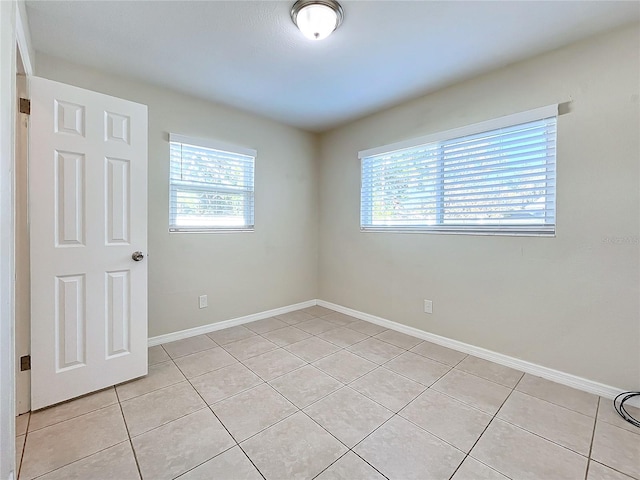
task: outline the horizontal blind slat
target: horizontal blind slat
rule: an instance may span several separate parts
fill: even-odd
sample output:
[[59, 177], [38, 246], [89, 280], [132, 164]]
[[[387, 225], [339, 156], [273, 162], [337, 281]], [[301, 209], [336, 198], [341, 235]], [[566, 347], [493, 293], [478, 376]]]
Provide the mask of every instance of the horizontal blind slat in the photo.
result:
[[438, 226], [455, 223], [457, 228], [468, 224], [474, 228], [483, 224], [527, 226], [533, 228], [537, 226], [546, 233], [555, 226], [555, 190], [556, 116], [453, 139], [437, 143], [408, 148], [362, 158], [361, 197], [361, 228], [366, 229], [384, 224], [386, 229], [405, 226]]
[[195, 145], [170, 142], [170, 205], [169, 214], [171, 231], [205, 231], [214, 229], [227, 230], [253, 229], [254, 221], [254, 157], [248, 155]]

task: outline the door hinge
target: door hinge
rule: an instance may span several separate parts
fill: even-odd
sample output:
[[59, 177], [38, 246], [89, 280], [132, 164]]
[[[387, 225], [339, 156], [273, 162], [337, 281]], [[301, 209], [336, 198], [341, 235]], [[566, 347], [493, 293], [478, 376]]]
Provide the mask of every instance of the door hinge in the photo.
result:
[[19, 105], [19, 109], [20, 113], [24, 113], [25, 114], [30, 115], [31, 105], [30, 99], [22, 98], [20, 98]]
[[20, 357], [20, 371], [24, 371], [32, 369], [31, 368], [31, 359], [30, 355], [27, 355]]

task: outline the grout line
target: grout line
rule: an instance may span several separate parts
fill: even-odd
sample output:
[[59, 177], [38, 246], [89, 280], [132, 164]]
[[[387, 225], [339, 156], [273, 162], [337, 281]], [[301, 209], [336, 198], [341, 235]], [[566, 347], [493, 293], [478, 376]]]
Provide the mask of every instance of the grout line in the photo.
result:
[[587, 480], [590, 466], [594, 440], [595, 440], [595, 435], [600, 404], [601, 399], [598, 396], [598, 401], [596, 406], [596, 410], [594, 418], [593, 428], [589, 450], [587, 458], [587, 467], [585, 473], [585, 480]]
[[220, 456], [239, 445], [235, 444], [227, 448], [210, 458], [198, 464], [193, 467], [186, 470], [175, 477], [173, 477], [173, 480], [177, 480], [185, 475], [190, 472], [219, 456]]
[[129, 442], [130, 448], [131, 448], [138, 473], [141, 479], [143, 478], [140, 465], [137, 456], [137, 454], [132, 442], [132, 439], [123, 409], [119, 397], [117, 390], [116, 390], [114, 386], [114, 389], [120, 410], [127, 434]]
[[265, 475], [261, 472], [257, 466], [244, 449], [239, 443], [238, 445], [237, 445], [245, 456], [254, 467], [261, 477], [265, 480], [267, 480], [266, 479]]
[[[336, 390], [334, 390], [316, 400], [303, 408], [307, 408], [321, 401], [327, 397], [347, 387], [353, 389], [350, 385], [359, 379], [378, 369], [384, 367], [386, 371], [390, 369], [384, 366], [394, 359], [407, 352], [411, 352], [420, 356], [448, 367], [448, 370], [434, 381], [430, 385], [426, 386], [420, 382], [416, 382], [425, 387], [422, 392], [399, 410], [396, 413], [391, 410], [392, 416], [376, 428], [357, 443], [354, 447], [350, 448], [345, 445], [348, 449], [346, 453], [327, 466], [323, 471], [327, 469], [351, 451], [360, 458], [362, 458], [355, 452], [352, 451], [357, 445], [361, 443], [389, 421], [397, 416], [407, 421], [431, 435], [450, 445], [449, 443], [425, 429], [405, 418], [399, 415], [399, 412], [415, 401], [419, 397], [432, 387], [437, 382], [461, 364], [470, 355], [466, 355], [453, 366], [439, 361], [439, 360], [416, 353], [410, 350], [421, 344], [411, 346], [408, 350], [407, 348], [398, 346], [377, 337], [379, 335], [384, 332], [379, 332], [374, 335], [367, 334], [354, 329], [350, 329], [367, 336], [360, 341], [350, 345], [343, 347], [321, 337], [324, 334], [330, 331], [342, 328], [349, 328], [349, 324], [344, 325], [334, 324], [335, 327], [316, 334], [305, 331], [298, 327], [299, 324], [305, 322], [298, 322], [298, 324], [288, 324], [284, 325], [280, 328], [260, 333], [255, 332], [250, 329], [247, 329], [254, 334], [252, 336], [258, 336], [266, 340], [270, 341], [265, 335], [274, 332], [283, 328], [291, 327], [301, 331], [309, 335], [307, 338], [296, 342], [285, 345], [276, 345], [276, 348], [252, 357], [242, 360], [232, 354], [231, 355], [241, 364], [255, 374], [252, 369], [246, 366], [243, 362], [261, 355], [281, 349], [301, 359], [305, 364], [298, 368], [267, 381], [265, 381], [258, 375], [261, 380], [280, 395], [286, 400], [294, 405], [297, 410], [293, 413], [266, 427], [243, 441], [244, 442], [266, 430], [289, 418], [299, 412], [304, 414], [339, 442], [344, 445], [341, 441], [312, 418], [301, 408], [294, 404], [285, 396], [271, 385], [270, 382], [289, 374], [306, 366], [312, 366], [338, 381], [342, 385]], [[349, 353], [365, 359], [366, 361], [372, 361], [354, 351], [348, 350], [353, 347], [353, 346], [371, 339], [371, 338], [375, 338], [375, 339], [390, 345], [401, 350], [401, 353], [385, 361], [381, 364], [375, 362], [371, 362], [376, 365], [374, 369], [361, 375], [348, 383], [346, 383], [334, 377], [320, 368], [313, 364], [329, 356], [344, 350]], [[316, 337], [321, 340], [326, 341], [338, 348], [339, 349], [315, 360], [312, 362], [303, 358], [285, 348], [310, 339]], [[510, 388], [510, 392], [493, 415], [490, 420], [469, 450], [451, 476], [455, 475], [455, 474], [477, 444], [486, 432], [488, 428], [498, 416], [498, 414], [504, 405], [511, 396], [524, 377], [524, 372], [513, 387], [508, 386], [480, 376], [474, 373], [465, 371], [458, 368], [457, 371], [476, 377], [502, 387], [505, 388]], [[262, 473], [255, 465], [251, 459], [222, 422], [213, 411], [212, 405], [207, 405], [216, 417], [231, 436], [236, 443], [258, 471], [263, 477]], [[556, 443], [544, 437], [533, 432], [531, 432], [517, 425], [513, 424], [516, 427], [528, 432], [552, 443]], [[434, 391], [447, 396], [466, 405], [466, 403], [445, 393], [434, 390]], [[223, 401], [250, 389], [246, 389], [236, 393], [219, 401]], [[393, 371], [391, 372], [409, 380], [414, 381], [414, 380], [400, 373]], [[468, 406], [487, 415], [492, 415], [471, 405]], [[315, 319], [323, 319], [323, 316], [318, 316], [313, 315], [314, 318], [305, 321], [311, 321]], [[369, 399], [379, 405], [380, 405], [388, 411], [389, 409], [375, 400], [373, 399]], [[562, 445], [555, 444], [569, 450], [574, 453], [584, 456]], [[594, 419], [594, 435], [595, 433], [595, 424], [597, 421], [597, 409], [596, 411], [596, 415]], [[216, 345], [222, 348], [229, 353], [223, 346], [214, 341]], [[590, 461], [591, 448], [587, 459]], [[191, 379], [186, 379], [192, 386], [195, 389], [191, 383]], [[493, 470], [496, 470], [488, 464], [487, 466]], [[593, 436], [592, 434], [591, 449], [593, 444]], [[260, 385], [257, 385], [249, 388], [255, 388]], [[365, 459], [361, 459], [365, 462], [370, 465]], [[372, 464], [371, 467], [378, 471]], [[573, 411], [574, 410], [563, 407], [568, 410]], [[458, 450], [461, 450], [454, 446], [452, 446]], [[235, 342], [229, 342], [227, 345]], [[588, 464], [587, 466], [587, 475], [588, 473]], [[325, 321], [333, 323], [329, 320]], [[365, 394], [364, 397], [369, 398]], [[533, 394], [532, 397], [537, 398]], [[548, 403], [553, 404], [553, 402], [549, 402]], [[325, 316], [330, 314], [325, 314]], [[517, 371], [517, 369], [512, 369]]]
[[[454, 471], [449, 479], [452, 479], [455, 474], [459, 469], [462, 464], [474, 449], [489, 427], [497, 417], [498, 414], [502, 408], [508, 400], [514, 391], [515, 385], [493, 415], [491, 419], [476, 440], [466, 454], [462, 461]], [[503, 473], [496, 470], [497, 471], [502, 474]]]
[[[227, 432], [232, 440], [236, 444], [229, 448], [217, 454], [191, 469], [184, 472], [179, 475], [181, 476], [220, 455], [228, 451], [235, 446], [238, 446], [245, 455], [256, 469], [261, 476], [266, 480], [262, 473], [240, 445], [224, 423], [220, 419], [213, 410], [206, 400], [200, 393], [192, 383], [190, 379], [187, 379], [187, 381], [196, 393], [202, 400], [210, 411]], [[259, 386], [258, 384], [251, 389]], [[246, 369], [246, 365], [242, 364]], [[261, 385], [267, 382], [263, 382]], [[243, 363], [241, 362], [238, 360], [239, 363]], [[245, 391], [250, 389], [246, 389]]]
[[317, 478], [321, 475], [332, 466], [338, 462], [339, 460], [343, 458], [351, 452], [349, 448], [345, 453], [332, 462], [320, 472], [311, 479], [311, 480], [315, 480]]
[[384, 479], [389, 480], [389, 477], [388, 477], [372, 464], [367, 460], [352, 449], [350, 451], [359, 458], [380, 474]]
[[591, 415], [578, 411], [563, 405], [558, 404], [542, 398], [540, 398], [532, 394], [524, 392], [519, 390], [514, 391], [519, 394], [530, 398], [553, 406], [561, 409], [568, 412], [589, 418], [593, 418], [595, 420], [597, 417], [597, 407], [596, 410], [596, 416], [592, 417]]
[[631, 475], [609, 465], [605, 464], [600, 461], [594, 460], [595, 459], [590, 459], [590, 463], [595, 463], [622, 475], [625, 479], [632, 480], [636, 480], [639, 478]]
[[86, 459], [93, 456], [101, 453], [109, 449], [123, 444], [128, 442], [127, 438], [114, 444], [101, 449], [97, 451], [85, 456], [72, 461], [63, 465], [56, 467], [52, 470], [39, 474], [30, 480], [34, 480], [42, 478], [56, 471], [63, 469]]
[[[28, 415], [27, 423], [24, 435], [25, 436], [20, 457], [18, 463], [16, 466], [16, 480], [19, 480], [22, 464], [24, 457], [26, 449], [28, 436], [29, 432], [29, 428], [31, 420], [31, 413], [29, 410]], [[14, 441], [14, 447], [15, 445], [15, 439]]]

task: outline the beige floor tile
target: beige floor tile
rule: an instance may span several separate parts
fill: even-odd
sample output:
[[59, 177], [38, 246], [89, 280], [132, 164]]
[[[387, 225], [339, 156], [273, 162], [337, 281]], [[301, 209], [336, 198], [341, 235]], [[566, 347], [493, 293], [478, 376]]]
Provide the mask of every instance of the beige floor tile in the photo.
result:
[[369, 338], [348, 348], [348, 350], [373, 362], [378, 364], [382, 364], [405, 352], [405, 350], [390, 344], [374, 338]]
[[231, 396], [258, 385], [263, 382], [261, 379], [242, 364], [237, 363], [210, 373], [191, 379], [191, 383], [206, 402], [210, 405]]
[[290, 345], [284, 347], [284, 348], [297, 356], [308, 362], [313, 362], [327, 356], [340, 350], [340, 348], [333, 344], [316, 337], [312, 337]]
[[130, 435], [133, 437], [206, 407], [205, 403], [192, 386], [187, 381], [139, 396], [127, 401], [122, 402], [121, 406]]
[[206, 335], [200, 335], [176, 341], [164, 344], [163, 347], [172, 359], [206, 350], [217, 346], [215, 342], [211, 338]]
[[515, 387], [523, 375], [523, 372], [507, 367], [476, 357], [470, 355], [460, 362], [455, 368], [475, 375], [505, 386], [511, 388]]
[[118, 400], [113, 387], [94, 393], [48, 408], [32, 413], [29, 423], [29, 432], [51, 425], [112, 405], [116, 404]]
[[184, 381], [185, 377], [172, 361], [168, 361], [155, 365], [149, 366], [148, 373], [145, 377], [116, 386], [118, 397], [121, 402], [146, 393]]
[[362, 377], [350, 384], [352, 388], [394, 412], [398, 412], [425, 390], [425, 386], [399, 375], [384, 368], [379, 368]]
[[375, 338], [386, 342], [407, 350], [421, 343], [424, 340], [403, 333], [392, 330], [388, 330], [376, 335]]
[[313, 318], [313, 319], [297, 324], [296, 327], [304, 331], [313, 335], [318, 335], [327, 331], [334, 329], [339, 328], [339, 325], [328, 321], [323, 318]]
[[449, 371], [450, 367], [414, 353], [406, 352], [383, 365], [389, 369], [424, 385], [430, 386]]
[[303, 408], [325, 396], [341, 387], [341, 383], [313, 366], [308, 365], [269, 382], [273, 387], [295, 405], [299, 408]]
[[248, 338], [256, 335], [255, 333], [248, 329], [243, 326], [236, 326], [223, 329], [208, 333], [207, 336], [214, 340], [218, 345], [224, 345]]
[[608, 467], [591, 460], [589, 464], [589, 468], [587, 478], [587, 480], [632, 480], [632, 477], [627, 476]]
[[283, 328], [261, 335], [270, 341], [281, 347], [284, 346], [301, 341], [311, 336], [310, 334], [292, 326]]
[[27, 435], [21, 435], [16, 437], [15, 442], [16, 464], [16, 472], [19, 472], [19, 470], [22, 458], [26, 436]]
[[431, 388], [442, 393], [444, 393], [485, 412], [492, 415], [495, 414], [511, 392], [511, 389], [470, 374], [454, 369], [449, 372], [434, 384]]
[[465, 460], [456, 472], [456, 473], [451, 480], [509, 480], [507, 477], [469, 456]]
[[201, 464], [235, 445], [233, 439], [211, 411], [206, 408], [176, 420], [132, 439], [133, 445], [143, 478], [155, 480], [166, 480], [171, 479]]
[[262, 480], [263, 478], [240, 448], [236, 446], [217, 456], [183, 475], [179, 477], [179, 480], [212, 480], [216, 479], [223, 480]]
[[330, 330], [317, 336], [332, 343], [342, 348], [347, 347], [368, 338], [368, 336], [362, 333], [344, 327]]
[[315, 317], [320, 317], [334, 313], [336, 311], [320, 306], [315, 305], [317, 306], [313, 306], [302, 309], [301, 311], [312, 315]]
[[464, 454], [460, 451], [402, 418], [395, 416], [354, 448], [354, 451], [388, 478], [402, 480], [449, 479], [455, 470], [464, 458]]
[[21, 480], [28, 480], [64, 466], [128, 439], [124, 422], [119, 405], [113, 405], [84, 415], [31, 432], [27, 436], [21, 471]]
[[275, 316], [279, 319], [290, 325], [294, 325], [314, 318], [314, 316], [308, 313], [301, 310], [290, 312]]
[[585, 456], [589, 454], [594, 425], [594, 418], [576, 412], [536, 398], [520, 392], [514, 391], [497, 414], [499, 418], [575, 451]]
[[29, 422], [30, 413], [26, 413], [16, 417], [15, 424], [15, 428], [16, 436], [24, 435], [27, 431], [27, 427]]
[[385, 480], [385, 478], [370, 465], [352, 452], [349, 452], [342, 457], [317, 477], [316, 480]]
[[345, 326], [360, 320], [349, 315], [344, 314], [336, 312], [327, 315], [322, 317], [324, 319], [341, 326]]
[[106, 449], [40, 477], [39, 480], [140, 480], [139, 474], [131, 446], [129, 441], [126, 441]]
[[273, 426], [242, 443], [242, 447], [262, 474], [268, 479], [279, 480], [300, 480], [313, 478], [325, 469], [347, 451], [346, 447], [328, 433], [302, 412], [298, 412], [292, 416]]
[[386, 328], [376, 324], [362, 320], [348, 324], [348, 328], [352, 329], [367, 335], [375, 335], [383, 332], [387, 330]]
[[426, 341], [419, 344], [411, 349], [412, 352], [451, 366], [454, 366], [467, 357], [467, 354], [448, 348]]
[[[603, 421], [636, 434], [640, 434], [640, 429], [625, 420], [618, 414], [613, 405], [613, 400], [610, 399], [600, 398], [600, 401], [598, 411], [598, 421]], [[640, 420], [640, 408], [630, 406], [625, 403], [625, 409], [636, 419]]]
[[298, 409], [270, 386], [263, 384], [217, 403], [211, 407], [214, 412], [229, 431], [237, 442], [241, 442], [281, 420], [295, 413]]
[[148, 348], [148, 365], [153, 365], [164, 362], [170, 360], [170, 357], [161, 345], [156, 345]]
[[256, 335], [248, 338], [224, 345], [223, 348], [240, 361], [259, 355], [278, 348], [277, 345], [260, 336]]
[[383, 407], [348, 387], [344, 387], [306, 408], [304, 412], [329, 432], [350, 448], [354, 446], [393, 415], [391, 411]]
[[483, 432], [491, 420], [491, 416], [441, 393], [431, 390], [427, 390], [419, 396], [399, 413], [399, 415], [465, 452], [469, 451]]
[[313, 365], [340, 381], [344, 383], [349, 383], [371, 371], [378, 367], [378, 365], [352, 353], [345, 350], [341, 350], [337, 352], [321, 359], [313, 363]]
[[640, 478], [640, 435], [631, 432], [617, 427], [602, 421], [598, 421], [596, 427], [593, 443], [591, 458], [596, 461], [633, 477]]
[[286, 327], [288, 324], [283, 321], [278, 319], [274, 317], [264, 319], [251, 322], [243, 325], [248, 329], [258, 334], [263, 334], [275, 330]]
[[471, 456], [507, 476], [514, 479], [530, 480], [551, 479], [581, 479], [585, 476], [587, 464], [587, 458], [538, 436], [498, 419], [494, 419], [471, 452]]
[[221, 347], [216, 347], [207, 350], [177, 358], [174, 362], [182, 372], [188, 379], [210, 372], [237, 362], [235, 358]]
[[269, 381], [281, 376], [305, 365], [305, 361], [283, 349], [277, 349], [244, 361], [245, 365], [264, 380]]
[[592, 417], [595, 416], [598, 404], [598, 397], [594, 395], [554, 382], [535, 376], [526, 373], [517, 386], [516, 390], [538, 398]]

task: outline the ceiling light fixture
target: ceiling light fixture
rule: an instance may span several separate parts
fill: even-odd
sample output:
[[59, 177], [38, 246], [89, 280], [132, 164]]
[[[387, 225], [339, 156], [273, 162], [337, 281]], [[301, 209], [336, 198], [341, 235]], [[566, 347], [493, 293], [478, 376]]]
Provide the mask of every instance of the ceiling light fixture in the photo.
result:
[[298, 0], [293, 6], [291, 10], [291, 17], [294, 23], [306, 37], [315, 40], [320, 40], [329, 36], [341, 23], [343, 19], [343, 10], [341, 5], [335, 0]]

